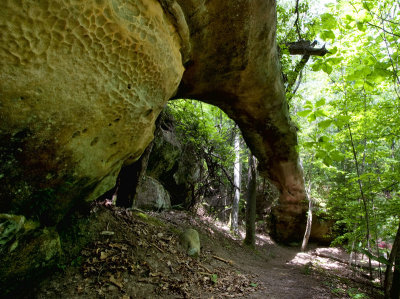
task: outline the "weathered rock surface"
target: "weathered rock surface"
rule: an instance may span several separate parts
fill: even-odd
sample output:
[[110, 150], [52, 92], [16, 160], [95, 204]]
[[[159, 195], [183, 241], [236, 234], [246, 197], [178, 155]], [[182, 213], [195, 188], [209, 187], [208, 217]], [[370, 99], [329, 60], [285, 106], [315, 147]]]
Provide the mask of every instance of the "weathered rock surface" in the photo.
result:
[[[275, 212], [276, 225], [275, 234], [278, 239], [284, 241], [301, 238], [306, 206], [302, 202], [304, 197], [302, 175], [297, 162], [296, 131], [290, 122], [280, 72], [275, 39], [275, 1], [255, 0], [222, 1], [186, 0], [83, 0], [3, 0], [0, 12], [0, 212], [19, 216], [7, 220], [6, 232], [1, 238], [9, 252], [0, 256], [0, 286], [18, 283], [52, 266], [60, 252], [60, 239], [55, 227], [71, 208], [94, 199], [113, 187], [121, 167], [137, 161], [153, 137], [155, 120], [168, 99], [174, 96], [193, 98], [219, 106], [238, 123], [246, 141], [260, 162], [262, 172], [275, 182], [282, 194]], [[24, 218], [37, 218], [40, 222], [37, 228], [26, 230]], [[173, 177], [179, 184], [186, 171]]]
[[87, 1], [65, 0], [17, 1], [5, 0], [0, 11], [0, 120], [0, 211], [11, 211], [17, 214], [38, 215], [43, 223], [56, 224], [70, 207], [83, 200], [91, 201], [113, 187], [122, 164], [130, 163], [138, 159], [153, 137], [155, 119], [167, 101], [176, 91], [183, 72], [180, 36], [157, 0], [122, 1], [118, 0], [91, 0]]
[[290, 121], [282, 83], [275, 39], [275, 1], [255, 0], [222, 1], [166, 0], [143, 0], [133, 1], [111, 0], [60, 0], [20, 1], [4, 0], [0, 12], [0, 158], [0, 211], [28, 216], [38, 216], [42, 224], [56, 224], [71, 207], [83, 201], [90, 201], [111, 188], [122, 165], [127, 165], [137, 160], [153, 137], [155, 119], [167, 100], [174, 96], [179, 84], [178, 97], [190, 97], [219, 106], [238, 123], [246, 141], [260, 162], [260, 167], [264, 174], [273, 180], [282, 193], [278, 206], [274, 211], [276, 222], [275, 236], [281, 241], [301, 239], [305, 215], [304, 192], [302, 174], [297, 162], [296, 142], [296, 130]]
[[328, 245], [335, 239], [335, 235], [333, 229], [335, 222], [334, 220], [328, 219], [328, 220], [316, 215], [313, 215], [313, 219], [311, 231], [310, 238], [311, 241], [319, 243], [319, 244]]
[[137, 190], [137, 194], [136, 199], [134, 203], [135, 207], [147, 210], [165, 210], [171, 208], [171, 203], [169, 194], [159, 182], [153, 178], [148, 176], [144, 176], [140, 181]]

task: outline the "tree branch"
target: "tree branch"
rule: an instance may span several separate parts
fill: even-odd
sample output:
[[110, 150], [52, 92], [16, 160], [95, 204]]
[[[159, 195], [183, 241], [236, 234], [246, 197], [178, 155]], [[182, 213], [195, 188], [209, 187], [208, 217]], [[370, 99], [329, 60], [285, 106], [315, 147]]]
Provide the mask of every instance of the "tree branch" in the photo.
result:
[[299, 22], [298, 24], [300, 16], [299, 15], [299, 0], [296, 0], [296, 8], [295, 6], [296, 19], [295, 21], [296, 31], [300, 40], [302, 39], [301, 32], [299, 26]]
[[302, 55], [319, 56], [323, 56], [327, 54], [328, 53], [329, 53], [324, 44], [321, 48], [314, 48], [316, 44], [316, 40], [312, 43], [309, 41], [303, 40], [299, 40], [301, 41], [286, 43], [285, 45], [289, 51], [290, 55]]
[[296, 64], [294, 72], [294, 75], [289, 77], [288, 82], [288, 84], [286, 90], [288, 100], [290, 100], [294, 95], [297, 90], [298, 86], [293, 91], [293, 87], [297, 80], [297, 79], [302, 72], [310, 57], [310, 55], [304, 55], [300, 61]]
[[382, 27], [379, 26], [371, 23], [370, 22], [366, 22], [367, 24], [371, 26], [379, 29], [383, 31], [388, 34], [392, 35], [393, 36], [400, 37], [400, 35], [393, 32], [388, 31]]

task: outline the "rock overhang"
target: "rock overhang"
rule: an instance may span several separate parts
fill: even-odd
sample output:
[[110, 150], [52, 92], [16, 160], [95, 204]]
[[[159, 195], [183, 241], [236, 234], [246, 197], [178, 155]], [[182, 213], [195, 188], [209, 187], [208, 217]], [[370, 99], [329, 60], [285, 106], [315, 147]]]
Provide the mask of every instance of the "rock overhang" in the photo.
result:
[[[304, 210], [304, 184], [296, 150], [296, 131], [290, 120], [283, 88], [275, 39], [276, 25], [275, 2], [262, 0], [218, 1], [151, 0], [129, 1], [116, 0], [68, 1], [12, 1], [8, 0], [0, 13], [0, 24], [4, 32], [0, 49], [1, 65], [1, 136], [17, 142], [19, 146], [2, 144], [1, 165], [12, 162], [12, 167], [4, 167], [6, 182], [0, 189], [3, 198], [0, 206], [2, 210], [21, 212], [21, 205], [37, 203], [45, 194], [51, 203], [47, 215], [53, 210], [60, 214], [48, 223], [56, 223], [67, 209], [81, 200], [92, 200], [112, 187], [121, 166], [136, 161], [153, 137], [154, 122], [167, 100], [175, 96], [192, 98], [216, 105], [237, 122], [249, 147], [259, 159], [262, 173], [275, 182], [281, 192], [280, 205], [297, 212], [290, 221], [301, 227]], [[280, 239], [299, 238], [299, 229]], [[277, 209], [276, 215], [285, 224], [284, 209]], [[18, 190], [24, 190], [16, 196]]]

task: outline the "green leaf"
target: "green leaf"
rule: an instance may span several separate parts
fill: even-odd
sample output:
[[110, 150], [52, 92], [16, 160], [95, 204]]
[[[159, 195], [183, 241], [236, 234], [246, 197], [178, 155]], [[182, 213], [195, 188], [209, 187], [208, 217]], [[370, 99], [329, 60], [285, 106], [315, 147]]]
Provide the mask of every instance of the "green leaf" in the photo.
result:
[[326, 151], [322, 150], [318, 149], [320, 150], [317, 150], [316, 154], [316, 158], [319, 159], [323, 160], [327, 155], [328, 155]]
[[315, 62], [317, 63], [314, 63], [311, 67], [314, 72], [320, 71], [322, 68], [322, 64], [319, 62]]
[[335, 35], [333, 31], [331, 30], [323, 30], [320, 36], [322, 40], [327, 40], [331, 39], [333, 41], [335, 39]]
[[301, 117], [305, 117], [309, 115], [312, 111], [313, 110], [305, 110], [297, 112], [297, 115]]
[[256, 287], [259, 285], [256, 283], [250, 283], [250, 286], [252, 287]]
[[304, 148], [313, 148], [314, 147], [316, 143], [314, 142], [305, 142], [303, 145]]
[[328, 65], [330, 64], [324, 63], [322, 66], [322, 70], [329, 75], [329, 73], [330, 75], [333, 69], [332, 66]]
[[334, 57], [326, 59], [326, 62], [333, 66], [333, 65], [337, 65], [338, 64], [345, 59], [342, 57]]
[[321, 109], [317, 110], [315, 112], [316, 117], [326, 117], [328, 116], [327, 112]]
[[357, 27], [360, 31], [365, 32], [367, 28], [363, 22], [357, 22]]
[[326, 101], [325, 98], [322, 98], [316, 102], [315, 107], [317, 108], [322, 106], [325, 105]]
[[374, 70], [367, 76], [367, 79], [374, 82], [379, 84], [380, 83], [391, 78], [393, 74], [393, 73], [380, 66], [374, 66]]
[[360, 248], [360, 252], [365, 254], [366, 255], [370, 258], [372, 259], [380, 262], [387, 265], [390, 265], [389, 261], [385, 258], [382, 256], [377, 257], [377, 256], [374, 255], [367, 250], [363, 249], [365, 248]]
[[338, 51], [338, 47], [336, 46], [331, 49], [329, 49], [329, 53], [330, 51], [329, 55], [333, 55], [337, 53]]
[[217, 282], [218, 277], [217, 274], [212, 274], [210, 278], [213, 283], [216, 284]]
[[325, 129], [329, 127], [332, 123], [334, 121], [330, 120], [326, 120], [322, 121], [318, 123], [318, 127], [321, 129]]
[[330, 152], [330, 156], [333, 160], [338, 162], [343, 161], [345, 157], [344, 156], [344, 155], [337, 150], [335, 150]]
[[350, 116], [340, 115], [336, 117], [335, 121], [335, 125], [340, 129], [345, 125], [348, 124], [351, 118]]
[[305, 105], [302, 107], [306, 109], [311, 109], [312, 110], [313, 109], [313, 105], [311, 101], [307, 100]]
[[321, 20], [321, 25], [323, 29], [335, 29], [337, 26], [337, 22], [335, 18], [332, 14], [328, 13], [325, 13], [320, 16]]
[[319, 136], [318, 142], [321, 143], [329, 142], [330, 140], [330, 138], [326, 136], [321, 136], [320, 138]]
[[369, 0], [364, 0], [362, 3], [363, 8], [367, 10], [370, 10], [372, 7], [371, 1]]
[[323, 163], [327, 166], [331, 166], [333, 162], [329, 155], [325, 156], [323, 159]]
[[313, 113], [309, 115], [307, 119], [308, 119], [309, 122], [311, 122], [315, 121], [317, 116], [315, 115], [317, 114]]

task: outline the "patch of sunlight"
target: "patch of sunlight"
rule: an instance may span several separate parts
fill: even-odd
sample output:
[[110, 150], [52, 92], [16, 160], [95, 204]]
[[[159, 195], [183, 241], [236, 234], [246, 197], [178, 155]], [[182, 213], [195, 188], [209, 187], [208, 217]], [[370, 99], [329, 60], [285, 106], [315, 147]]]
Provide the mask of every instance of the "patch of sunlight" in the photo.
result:
[[302, 252], [298, 253], [297, 253], [295, 257], [287, 263], [294, 265], [305, 265], [310, 262], [311, 258], [311, 255], [307, 253]]
[[[323, 269], [330, 270], [335, 270], [342, 269], [343, 265], [340, 263], [329, 258], [322, 257], [313, 255], [311, 253], [307, 252], [300, 252], [296, 254], [296, 255], [293, 259], [288, 262], [288, 264], [302, 266], [312, 263], [313, 265]], [[335, 248], [331, 248], [329, 249], [332, 255], [335, 253], [340, 253], [340, 250], [334, 249]]]
[[262, 246], [266, 244], [271, 245], [275, 245], [275, 243], [270, 237], [270, 236], [262, 234], [256, 234], [256, 245]]

